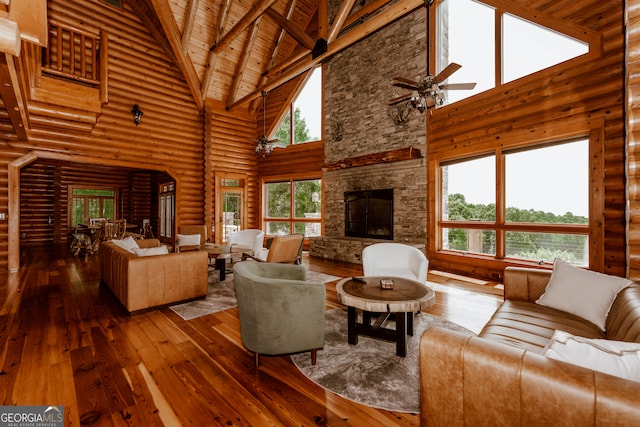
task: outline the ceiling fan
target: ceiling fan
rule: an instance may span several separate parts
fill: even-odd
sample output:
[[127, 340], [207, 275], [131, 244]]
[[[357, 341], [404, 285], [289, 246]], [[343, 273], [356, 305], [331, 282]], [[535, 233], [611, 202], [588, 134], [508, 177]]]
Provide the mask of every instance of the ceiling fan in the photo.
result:
[[263, 109], [262, 113], [263, 117], [263, 132], [262, 136], [258, 139], [253, 139], [257, 144], [255, 149], [256, 155], [261, 155], [263, 158], [268, 156], [272, 152], [274, 143], [279, 142], [279, 139], [271, 139], [271, 140], [266, 137], [266, 100], [267, 92], [263, 90], [262, 92], [263, 102]]
[[[444, 82], [454, 73], [461, 68], [461, 65], [454, 63], [449, 63], [439, 74], [435, 75], [428, 74], [419, 81], [412, 80], [402, 77], [395, 77], [393, 86], [400, 87], [412, 91], [410, 93], [394, 98], [389, 101], [389, 105], [409, 100], [412, 106], [422, 112], [431, 107], [443, 105], [445, 98], [445, 90], [470, 90], [476, 87], [476, 83], [457, 83], [445, 84]], [[434, 0], [424, 0], [427, 7], [427, 34], [430, 35], [430, 6]], [[427, 73], [430, 73], [430, 52], [429, 50], [430, 42], [427, 42]]]

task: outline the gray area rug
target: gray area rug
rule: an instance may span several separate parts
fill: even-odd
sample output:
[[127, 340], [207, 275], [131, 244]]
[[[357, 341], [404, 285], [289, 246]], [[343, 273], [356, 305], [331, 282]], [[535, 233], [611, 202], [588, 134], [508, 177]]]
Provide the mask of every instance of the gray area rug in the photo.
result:
[[[311, 365], [310, 352], [291, 355], [292, 359], [297, 368], [307, 377], [324, 388], [340, 396], [356, 402], [381, 409], [399, 412], [412, 413], [420, 413], [419, 367], [418, 363], [419, 353], [418, 344], [422, 333], [431, 326], [439, 326], [471, 334], [472, 332], [461, 326], [441, 318], [424, 313], [417, 313], [414, 318], [414, 336], [407, 336], [407, 356], [403, 358], [395, 355], [395, 343], [359, 336], [357, 345], [347, 344], [347, 311], [342, 309], [333, 309], [326, 312], [325, 325], [325, 344], [323, 349], [318, 351], [316, 365]], [[392, 321], [389, 326], [394, 326]]]
[[205, 299], [197, 300], [169, 307], [173, 311], [185, 320], [189, 320], [209, 314], [236, 307], [237, 303], [232, 273], [227, 273], [224, 281], [219, 281], [219, 272], [210, 266], [208, 278], [208, 293]]
[[[227, 273], [224, 281], [219, 281], [219, 272], [210, 266], [208, 278], [208, 293], [205, 299], [198, 300], [172, 306], [169, 308], [185, 320], [189, 320], [213, 313], [237, 307], [237, 303], [232, 273]], [[314, 282], [324, 283], [340, 279], [339, 277], [329, 275], [312, 271], [307, 271], [307, 280]]]

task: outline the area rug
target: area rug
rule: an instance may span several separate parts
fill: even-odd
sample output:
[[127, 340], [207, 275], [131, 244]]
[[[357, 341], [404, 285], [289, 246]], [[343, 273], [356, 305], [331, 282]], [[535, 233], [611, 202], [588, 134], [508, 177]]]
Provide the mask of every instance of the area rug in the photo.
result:
[[208, 277], [208, 291], [207, 296], [203, 299], [189, 302], [172, 306], [169, 308], [185, 320], [189, 320], [209, 314], [236, 307], [237, 303], [233, 281], [233, 273], [227, 273], [224, 281], [219, 281], [219, 272], [210, 267]]
[[[309, 352], [292, 355], [292, 359], [297, 368], [307, 377], [324, 388], [338, 395], [353, 401], [380, 409], [409, 413], [420, 413], [420, 401], [418, 356], [419, 352], [418, 345], [422, 333], [431, 326], [438, 326], [471, 334], [472, 332], [461, 326], [441, 318], [424, 313], [417, 313], [414, 318], [414, 335], [407, 337], [407, 356], [403, 358], [395, 355], [395, 343], [359, 336], [357, 345], [347, 344], [347, 311], [342, 309], [333, 309], [326, 312], [325, 325], [325, 344], [323, 349], [318, 351], [316, 365], [312, 365]], [[394, 328], [393, 321], [389, 326]]]
[[[232, 308], [237, 307], [237, 303], [233, 278], [233, 273], [227, 273], [224, 281], [219, 281], [219, 272], [210, 267], [208, 278], [208, 292], [205, 299], [198, 300], [172, 306], [169, 308], [185, 320], [189, 320], [203, 316]], [[307, 271], [307, 280], [319, 283], [325, 283], [340, 279], [340, 277], [325, 274], [312, 271]]]

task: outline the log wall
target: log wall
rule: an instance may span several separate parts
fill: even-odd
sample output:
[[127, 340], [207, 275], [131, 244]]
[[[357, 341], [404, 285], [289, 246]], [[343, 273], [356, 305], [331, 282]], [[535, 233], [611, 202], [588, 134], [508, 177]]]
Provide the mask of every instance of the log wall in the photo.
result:
[[57, 163], [53, 164], [42, 161], [37, 161], [21, 169], [20, 226], [20, 239], [21, 247], [66, 242], [72, 230], [69, 225], [70, 219], [70, 186], [99, 188], [108, 187], [118, 190], [117, 207], [117, 217], [126, 219], [129, 224], [142, 225], [142, 219], [152, 219], [152, 229], [157, 231], [157, 200], [151, 196], [155, 192], [158, 173], [146, 171], [95, 167], [85, 167], [71, 163]]
[[[602, 46], [586, 58], [578, 58], [522, 78], [441, 109], [431, 110], [428, 116], [428, 135], [430, 208], [434, 206], [438, 160], [464, 157], [496, 150], [581, 135], [592, 135], [592, 139], [602, 139], [602, 158], [592, 158], [592, 181], [601, 181], [605, 194], [592, 194], [590, 217], [592, 227], [604, 227], [601, 234], [592, 228], [591, 267], [607, 273], [624, 276], [626, 267], [625, 228], [625, 118], [622, 100], [624, 91], [624, 38], [623, 17], [624, 5], [620, 2], [603, 2], [592, 0], [582, 2], [577, 10], [575, 2], [553, 2], [538, 0], [527, 4], [542, 17], [555, 22], [559, 20], [569, 27], [579, 27], [595, 33]], [[444, 255], [436, 250], [432, 226], [429, 238], [429, 257], [434, 268], [450, 268], [491, 278], [491, 271], [500, 272], [505, 264], [489, 265], [484, 261]], [[495, 4], [509, 10], [510, 4], [515, 2], [486, 0], [488, 4]], [[437, 221], [432, 210], [429, 221]], [[603, 200], [602, 207], [597, 205], [597, 200]]]
[[[204, 166], [205, 170], [205, 201], [206, 223], [209, 229], [214, 234], [215, 219], [214, 215], [223, 211], [216, 212], [216, 194], [215, 181], [216, 177], [242, 178], [246, 180], [246, 214], [248, 221], [247, 228], [261, 228], [258, 221], [259, 215], [257, 169], [257, 160], [255, 152], [256, 118], [246, 110], [235, 110], [231, 112], [226, 111], [222, 103], [209, 100], [205, 105], [205, 126], [206, 142]], [[212, 235], [215, 242], [221, 242], [221, 236]]]
[[627, 120], [628, 126], [627, 130], [628, 180], [628, 248], [628, 270], [627, 277], [636, 280], [640, 280], [640, 0], [628, 0], [626, 22], [627, 26], [626, 41], [626, 61], [627, 65], [626, 74], [626, 86], [627, 90], [626, 103]]
[[[194, 102], [184, 79], [169, 55], [160, 48], [158, 43], [134, 13], [126, 1], [121, 11], [102, 2], [79, 0], [49, 0], [49, 17], [65, 24], [90, 31], [103, 31], [109, 36], [108, 103], [104, 105], [96, 125], [88, 131], [84, 127], [63, 129], [47, 115], [39, 115], [37, 111], [30, 111], [31, 128], [29, 141], [8, 139], [0, 142], [4, 146], [0, 153], [0, 182], [4, 183], [0, 192], [0, 212], [9, 212], [9, 164], [35, 150], [53, 155], [57, 153], [66, 156], [72, 164], [76, 158], [80, 167], [91, 168], [94, 163], [127, 168], [166, 171], [177, 180], [177, 223], [202, 223], [204, 219], [204, 134], [203, 115]], [[0, 224], [0, 269], [8, 267], [8, 229], [6, 221]], [[145, 112], [139, 126], [134, 125], [131, 110], [135, 103]], [[57, 105], [47, 105], [40, 103], [39, 107], [56, 111]], [[59, 235], [64, 236], [66, 230], [60, 229]]]

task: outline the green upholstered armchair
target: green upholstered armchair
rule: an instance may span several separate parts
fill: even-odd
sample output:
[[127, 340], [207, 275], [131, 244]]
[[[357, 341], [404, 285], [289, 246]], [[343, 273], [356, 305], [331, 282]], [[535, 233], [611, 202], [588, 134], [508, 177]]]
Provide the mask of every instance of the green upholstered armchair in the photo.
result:
[[245, 347], [255, 353], [255, 363], [258, 368], [260, 354], [269, 355], [289, 354], [311, 350], [312, 363], [315, 364], [316, 351], [324, 346], [324, 331], [326, 291], [323, 283], [306, 282], [306, 271], [303, 266], [263, 262], [244, 261], [234, 264], [233, 271], [239, 312], [241, 337]]

